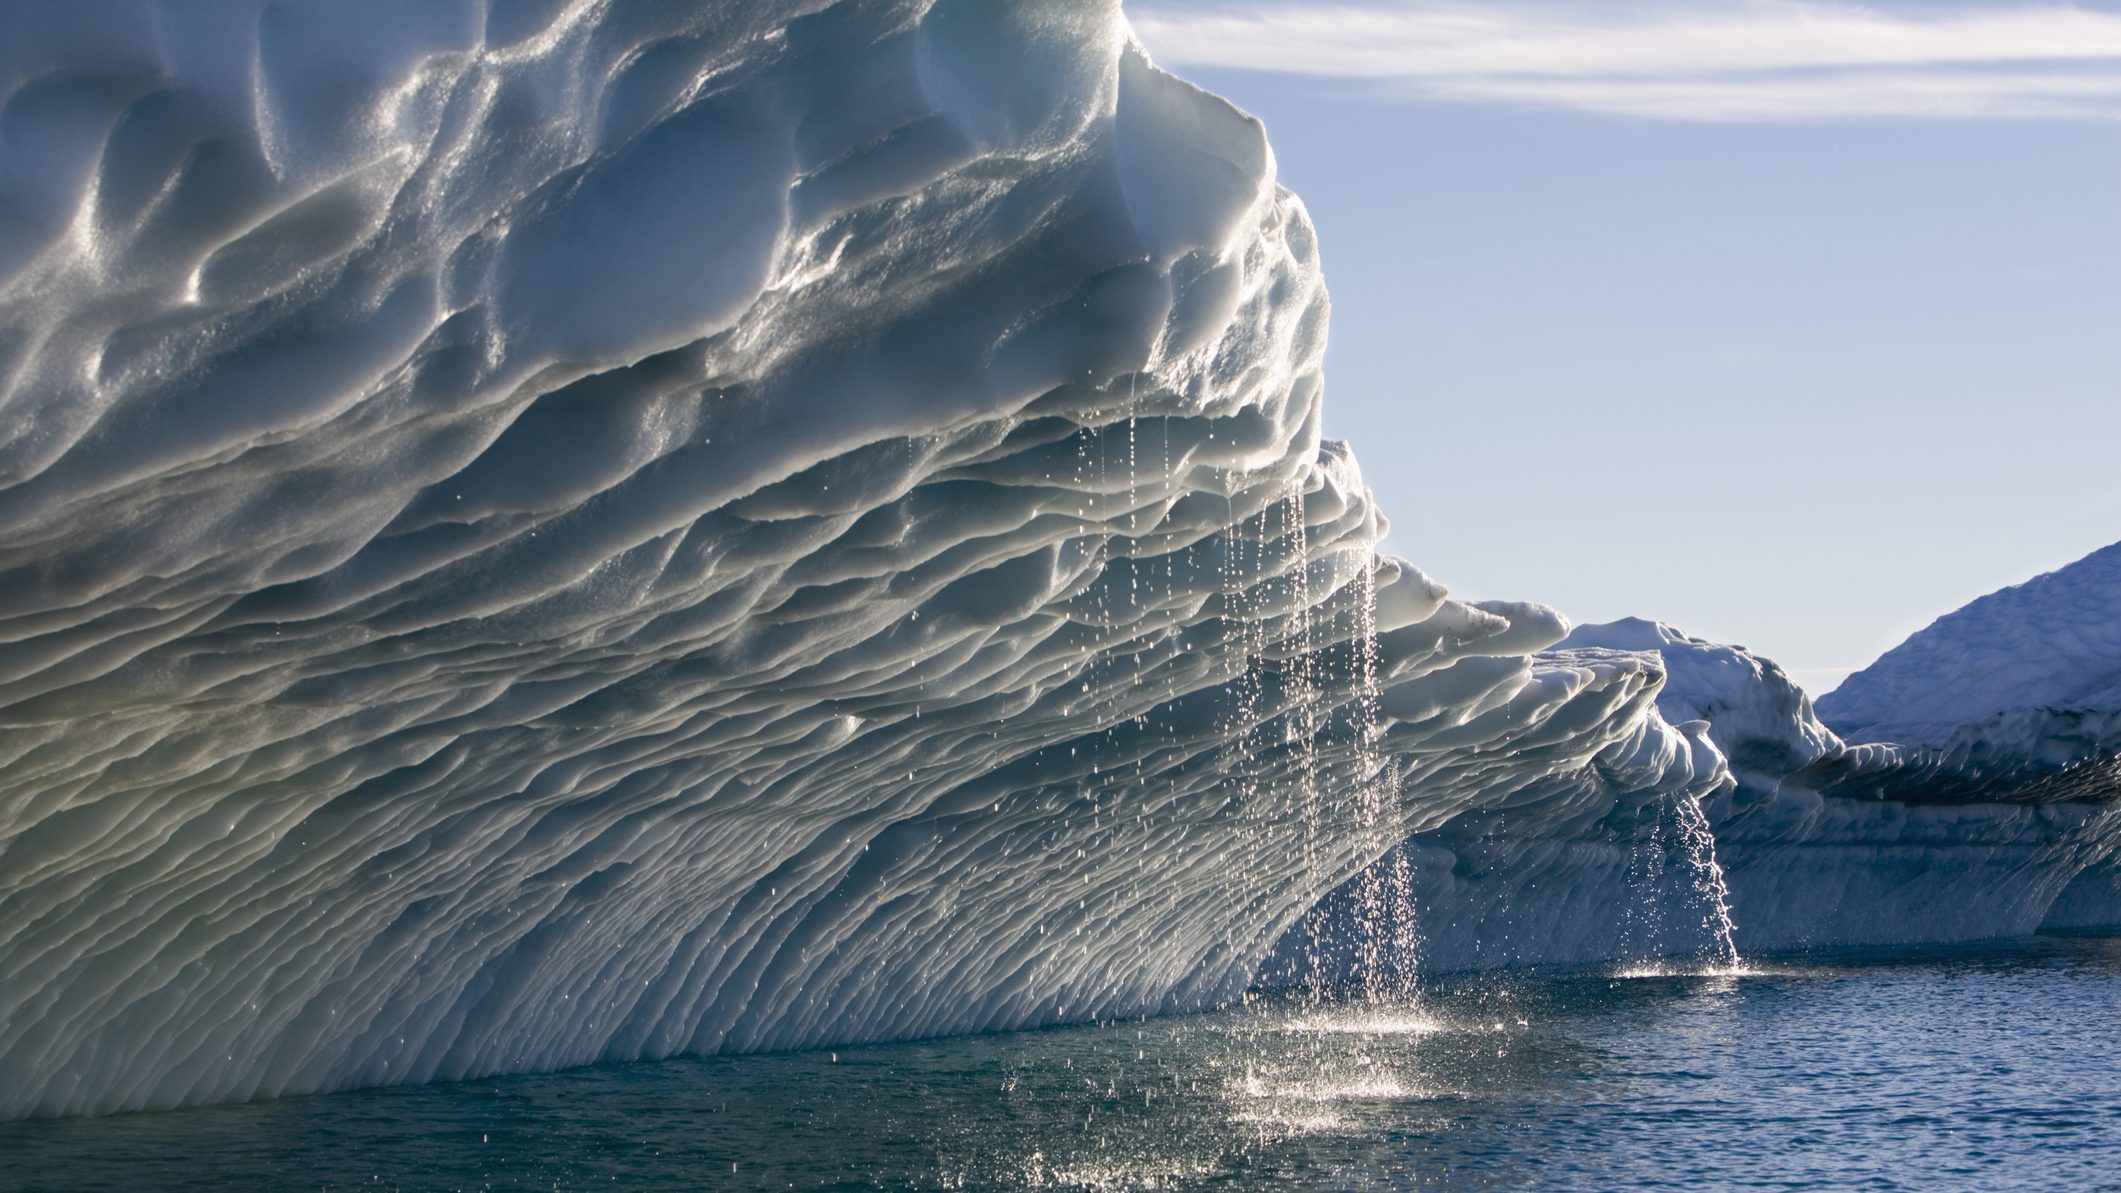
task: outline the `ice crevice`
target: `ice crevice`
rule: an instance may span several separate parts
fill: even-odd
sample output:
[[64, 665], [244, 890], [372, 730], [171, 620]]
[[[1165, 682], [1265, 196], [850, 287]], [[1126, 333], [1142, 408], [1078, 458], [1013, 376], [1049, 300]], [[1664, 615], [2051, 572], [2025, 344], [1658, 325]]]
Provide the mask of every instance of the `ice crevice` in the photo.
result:
[[[1805, 886], [1779, 846], [1892, 814], [1906, 843], [2024, 823], [2027, 842], [2072, 817], [2076, 853], [2041, 873], [2095, 920], [2111, 841], [2099, 783], [1996, 805], [1845, 796], [1921, 766], [1964, 780], [1949, 744], [1888, 760], [1877, 743], [1825, 748], [1746, 821], [1752, 764], [1719, 711], [1679, 717], [1671, 642], [1570, 640], [1564, 618], [1536, 603], [1462, 601], [1376, 544], [1384, 529], [1349, 448], [1319, 435], [1328, 302], [1310, 226], [1255, 120], [1150, 64], [1112, 2], [430, 0], [396, 5], [138, 0], [114, 10], [31, 0], [9, 10], [0, 70], [0, 1117], [95, 1113], [652, 1057], [911, 1037], [1213, 1006], [1270, 977], [1305, 915], [1401, 839], [1439, 959], [1482, 941], [1517, 958], [1567, 951], [1454, 928], [1453, 907], [1528, 916], [1546, 900], [1475, 881], [1605, 849], [1679, 799], [1702, 801], [1728, 844], [1742, 927], [1754, 871]], [[1554, 898], [1553, 924], [1619, 922], [1610, 901]], [[2113, 745], [2102, 728], [2059, 764], [2089, 776]]]

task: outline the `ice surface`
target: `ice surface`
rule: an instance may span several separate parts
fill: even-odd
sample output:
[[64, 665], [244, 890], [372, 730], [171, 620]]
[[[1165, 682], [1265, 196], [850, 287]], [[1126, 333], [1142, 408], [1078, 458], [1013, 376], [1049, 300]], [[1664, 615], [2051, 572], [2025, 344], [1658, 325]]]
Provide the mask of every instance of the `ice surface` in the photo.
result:
[[[1348, 451], [1318, 435], [1326, 304], [1311, 230], [1252, 119], [1148, 64], [1112, 3], [249, 2], [10, 6], [0, 48], [0, 769], [0, 1116], [106, 1111], [654, 1056], [925, 1035], [1195, 1006], [1236, 995], [1292, 920], [1401, 834], [1490, 800], [1607, 806], [1710, 783], [1711, 760], [1654, 714], [1652, 672], [1639, 657], [1532, 660], [1567, 624], [1539, 605], [1465, 603], [1372, 547], [1382, 527]], [[1353, 811], [1355, 792], [1390, 792], [1385, 814]]]

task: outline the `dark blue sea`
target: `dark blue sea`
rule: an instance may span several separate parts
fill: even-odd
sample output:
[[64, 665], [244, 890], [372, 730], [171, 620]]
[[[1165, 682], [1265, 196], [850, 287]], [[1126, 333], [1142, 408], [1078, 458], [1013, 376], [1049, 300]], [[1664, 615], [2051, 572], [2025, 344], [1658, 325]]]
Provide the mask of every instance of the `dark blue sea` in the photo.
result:
[[227, 1107], [0, 1126], [0, 1187], [37, 1190], [406, 1189], [1431, 1189], [1484, 1188], [2121, 1189], [2121, 937], [2078, 937], [1893, 952], [1842, 952], [1750, 959], [1738, 973], [1531, 973], [1437, 982], [1410, 1006], [1263, 1000], [1209, 1015], [810, 1053], [644, 1063], [422, 1088], [386, 1089]]

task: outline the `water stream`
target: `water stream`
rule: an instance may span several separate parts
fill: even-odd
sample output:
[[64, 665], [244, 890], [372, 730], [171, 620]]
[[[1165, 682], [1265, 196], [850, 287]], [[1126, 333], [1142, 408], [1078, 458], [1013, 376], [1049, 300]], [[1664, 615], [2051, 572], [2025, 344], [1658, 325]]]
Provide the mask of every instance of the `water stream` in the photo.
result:
[[1676, 801], [1679, 835], [1697, 896], [1705, 907], [1701, 925], [1713, 939], [1711, 965], [1726, 971], [1736, 971], [1742, 964], [1735, 941], [1736, 927], [1729, 907], [1729, 890], [1723, 869], [1716, 856], [1714, 835], [1708, 818], [1697, 797], [1688, 796]]

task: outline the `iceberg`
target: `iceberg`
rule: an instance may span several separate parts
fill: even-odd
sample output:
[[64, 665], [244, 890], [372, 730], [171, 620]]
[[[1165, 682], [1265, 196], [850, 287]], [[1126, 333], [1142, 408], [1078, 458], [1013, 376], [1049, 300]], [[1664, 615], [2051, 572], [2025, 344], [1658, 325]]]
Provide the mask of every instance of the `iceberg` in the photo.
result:
[[[1596, 824], [1506, 816], [1486, 806], [1402, 844], [1388, 860], [1421, 910], [1422, 963], [1431, 969], [1716, 955], [1734, 949], [1933, 943], [2121, 925], [2121, 588], [2121, 543], [2052, 573], [1981, 598], [1931, 624], [1814, 704], [1774, 662], [1637, 618], [1578, 628], [1545, 659], [1621, 651], [1652, 660], [1664, 677], [1656, 702], [1667, 722], [1704, 733], [1728, 770], [1719, 787], [1697, 802], [1714, 854], [1687, 838], [1684, 803], [1616, 808]], [[1346, 945], [1375, 911], [1356, 892], [1380, 881], [1377, 870], [1327, 899], [1328, 937]]]
[[1318, 434], [1327, 302], [1310, 227], [1254, 120], [1150, 64], [1112, 3], [273, 2], [146, 0], [115, 11], [37, 0], [9, 9], [0, 84], [0, 677], [0, 1117], [93, 1113], [654, 1057], [966, 1032], [1207, 1005], [1238, 996], [1288, 925], [1401, 836], [1485, 802], [1608, 803], [1713, 783], [1713, 755], [1656, 716], [1654, 671], [1635, 656], [1536, 660], [1568, 627], [1541, 605], [1464, 602], [1374, 546], [1383, 528], [1348, 449]]
[[[1328, 303], [1311, 228], [1254, 119], [1152, 65], [1110, 0], [479, 0], [22, 2], [0, 38], [0, 1060], [0, 1118], [99, 1113], [687, 1054], [794, 1048], [1183, 1010], [1233, 1000], [1298, 954], [1325, 973], [1330, 909], [1396, 859], [1436, 963], [1492, 962], [1619, 949], [1624, 901], [1541, 877], [1629, 852], [1627, 833], [1689, 807], [1713, 817], [1748, 933], [1759, 873], [1797, 876], [1810, 844], [1893, 814], [1912, 857], [1953, 832], [2056, 831], [2088, 859], [2114, 835], [2087, 793], [1985, 804], [1846, 797], [1959, 755], [1839, 741], [1764, 661], [1638, 626], [1598, 637], [1537, 603], [1462, 600], [1377, 544], [1385, 528], [1349, 448], [1319, 434]], [[1688, 659], [1736, 672], [1691, 687]]]
[[1966, 727], [2032, 708], [2071, 711], [2093, 718], [2121, 714], [2121, 543], [2115, 543], [2058, 570], [1980, 598], [1932, 623], [1818, 701], [1819, 713], [1853, 741], [1891, 740], [1937, 747]]

